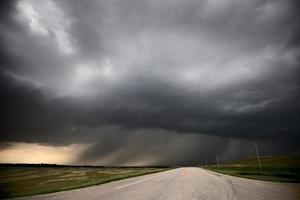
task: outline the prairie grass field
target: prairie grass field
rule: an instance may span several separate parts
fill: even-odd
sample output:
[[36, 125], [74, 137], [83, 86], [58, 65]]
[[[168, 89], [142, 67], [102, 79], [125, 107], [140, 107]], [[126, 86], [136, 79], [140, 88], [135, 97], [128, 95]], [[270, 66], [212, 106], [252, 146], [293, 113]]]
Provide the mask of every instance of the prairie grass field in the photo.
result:
[[219, 165], [212, 165], [204, 167], [203, 168], [217, 172], [235, 176], [246, 178], [261, 180], [267, 181], [284, 182], [300, 182], [300, 156], [266, 156], [260, 158], [262, 168], [260, 170], [257, 158], [250, 159], [224, 163]]
[[49, 193], [67, 190], [100, 184], [131, 177], [152, 173], [158, 172], [168, 169], [166, 168], [136, 167], [71, 167], [63, 166], [65, 167], [37, 166], [14, 166], [0, 165], [0, 199], [7, 198], [40, 194]]

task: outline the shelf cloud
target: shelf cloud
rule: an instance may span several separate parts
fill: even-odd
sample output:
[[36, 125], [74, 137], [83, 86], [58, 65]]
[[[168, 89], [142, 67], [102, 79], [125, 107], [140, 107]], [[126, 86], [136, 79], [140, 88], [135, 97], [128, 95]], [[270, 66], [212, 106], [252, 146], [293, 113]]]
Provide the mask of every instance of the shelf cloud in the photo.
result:
[[[298, 16], [300, 5], [296, 0], [276, 0], [272, 1], [256, 0], [206, 0], [202, 1], [184, 0], [166, 1], [150, 0], [136, 1], [138, 0], [58, 1], [18, 0], [20, 1], [4, 1], [1, 6], [0, 19], [0, 70], [1, 116], [0, 155], [12, 148], [37, 148], [41, 145], [46, 156], [48, 148], [63, 147], [76, 150], [76, 156], [68, 160], [73, 164], [124, 165], [194, 164], [214, 159], [215, 154], [221, 154], [227, 159], [242, 156], [240, 148], [246, 149], [243, 155], [251, 156], [252, 142], [257, 141], [264, 154], [300, 152], [297, 142], [300, 138], [300, 86], [300, 58], [300, 27]], [[0, 156], [0, 162], [7, 162]]]

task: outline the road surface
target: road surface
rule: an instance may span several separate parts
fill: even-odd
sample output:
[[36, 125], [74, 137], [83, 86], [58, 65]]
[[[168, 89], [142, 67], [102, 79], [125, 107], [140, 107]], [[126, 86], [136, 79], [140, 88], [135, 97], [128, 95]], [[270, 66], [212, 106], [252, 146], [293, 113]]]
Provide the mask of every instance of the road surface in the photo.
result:
[[143, 176], [121, 180], [101, 185], [68, 191], [22, 198], [18, 199], [35, 200], [194, 200], [198, 199], [209, 200], [286, 200], [300, 199], [300, 184], [279, 183], [259, 181], [234, 177], [220, 174], [194, 167], [186, 167]]

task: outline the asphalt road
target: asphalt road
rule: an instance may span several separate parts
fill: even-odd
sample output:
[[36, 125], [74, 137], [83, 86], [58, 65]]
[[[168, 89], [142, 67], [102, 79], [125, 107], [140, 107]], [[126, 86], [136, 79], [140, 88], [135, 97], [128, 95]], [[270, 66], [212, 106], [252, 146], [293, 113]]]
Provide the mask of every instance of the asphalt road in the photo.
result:
[[39, 200], [193, 200], [197, 199], [210, 200], [229, 200], [233, 199], [238, 200], [287, 200], [300, 199], [300, 184], [279, 183], [259, 181], [240, 178], [224, 175], [193, 167], [181, 168], [143, 176], [131, 178], [96, 186], [61, 192], [18, 199]]

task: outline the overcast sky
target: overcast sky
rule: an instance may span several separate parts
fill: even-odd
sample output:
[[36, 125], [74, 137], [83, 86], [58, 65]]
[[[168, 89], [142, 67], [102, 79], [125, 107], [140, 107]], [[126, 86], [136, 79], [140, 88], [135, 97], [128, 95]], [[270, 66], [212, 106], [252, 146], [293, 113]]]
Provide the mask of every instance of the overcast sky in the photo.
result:
[[68, 0], [58, 1], [20, 0], [16, 1], [2, 1], [0, 13], [0, 111], [0, 162], [41, 162], [73, 164], [122, 165], [146, 165], [191, 164], [214, 161], [216, 154], [224, 160], [255, 156], [253, 142], [257, 142], [262, 155], [300, 153], [299, 143], [300, 139], [300, 24], [299, 19], [300, 3], [296, 0], [165, 0]]

